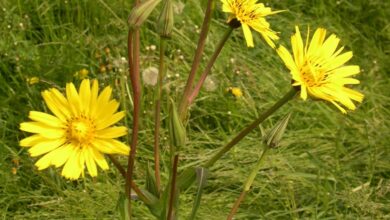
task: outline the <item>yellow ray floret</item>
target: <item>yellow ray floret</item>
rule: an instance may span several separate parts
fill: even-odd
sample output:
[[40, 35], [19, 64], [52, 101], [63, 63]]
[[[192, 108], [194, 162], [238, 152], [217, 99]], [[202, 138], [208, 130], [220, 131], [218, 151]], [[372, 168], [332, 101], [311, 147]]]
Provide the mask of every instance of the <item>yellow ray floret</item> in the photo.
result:
[[293, 86], [300, 86], [301, 91], [300, 95], [302, 99], [306, 100], [308, 96], [328, 101], [333, 104], [344, 113], [346, 113], [345, 107], [350, 110], [355, 110], [356, 107], [353, 101], [362, 102], [364, 96], [361, 93], [344, 86], [351, 84], [360, 84], [359, 80], [350, 77], [359, 73], [361, 69], [356, 65], [345, 65], [353, 56], [352, 52], [343, 52], [344, 47], [338, 48], [339, 42], [339, 38], [333, 34], [326, 38], [326, 30], [322, 28], [317, 28], [309, 44], [309, 33], [304, 46], [304, 44], [298, 27], [296, 27], [296, 33], [291, 37], [292, 51], [292, 55], [285, 47], [281, 46], [277, 49], [278, 54], [284, 62], [287, 68], [289, 69], [293, 79]]
[[250, 28], [254, 29], [256, 32], [260, 33], [266, 42], [273, 48], [275, 47], [274, 41], [280, 39], [274, 31], [270, 29], [270, 24], [266, 21], [265, 17], [269, 15], [276, 14], [282, 11], [272, 11], [271, 8], [267, 7], [262, 3], [257, 3], [256, 4], [257, 0], [221, 0], [222, 4], [222, 10], [225, 12], [230, 14], [228, 21], [229, 22], [234, 19], [237, 19], [241, 24], [246, 41], [248, 47], [254, 47], [253, 38]]
[[97, 166], [104, 170], [108, 170], [108, 165], [103, 154], [117, 154], [128, 155], [130, 150], [128, 146], [121, 142], [114, 139], [127, 134], [127, 128], [123, 126], [111, 126], [119, 121], [125, 116], [124, 112], [116, 112], [120, 104], [111, 98], [112, 90], [108, 85], [99, 95], [98, 80], [91, 81], [85, 78], [81, 83], [79, 90], [76, 89], [73, 83], [66, 84], [66, 96], [54, 88], [42, 92], [43, 99], [53, 115], [36, 111], [30, 111], [29, 118], [33, 121], [20, 123], [20, 129], [27, 132], [33, 133], [33, 135], [23, 139], [19, 142], [21, 147], [29, 147], [29, 152], [32, 157], [42, 156], [35, 164], [40, 171], [51, 166], [59, 167], [63, 166], [62, 175], [69, 179], [77, 179], [84, 174], [85, 166], [92, 177], [97, 176]]

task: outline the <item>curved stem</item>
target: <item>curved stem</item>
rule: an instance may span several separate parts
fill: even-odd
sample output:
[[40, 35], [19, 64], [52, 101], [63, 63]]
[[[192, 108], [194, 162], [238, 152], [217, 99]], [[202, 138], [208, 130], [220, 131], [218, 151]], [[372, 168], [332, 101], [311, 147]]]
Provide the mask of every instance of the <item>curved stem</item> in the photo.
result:
[[[133, 34], [131, 34], [131, 29], [129, 32], [129, 38], [128, 40], [129, 44], [128, 48], [129, 60], [129, 65], [131, 62], [131, 67], [129, 68], [130, 72], [130, 77], [132, 85], [133, 93], [134, 106], [133, 115], [133, 122], [131, 142], [131, 149], [129, 155], [127, 170], [126, 183], [125, 191], [129, 199], [128, 208], [131, 214], [131, 199], [130, 192], [131, 186], [134, 165], [138, 139], [139, 123], [140, 110], [141, 100], [141, 85], [139, 73], [139, 69], [140, 61], [139, 53], [140, 47], [139, 30], [135, 30]], [[130, 60], [131, 56], [134, 59]]]
[[205, 12], [205, 16], [203, 22], [201, 31], [197, 47], [192, 64], [191, 70], [188, 78], [187, 81], [179, 107], [179, 114], [181, 119], [184, 119], [185, 117], [188, 98], [191, 92], [196, 73], [198, 69], [201, 59], [202, 55], [205, 45], [207, 36], [209, 29], [212, 11], [213, 11], [213, 0], [208, 0], [207, 7]]

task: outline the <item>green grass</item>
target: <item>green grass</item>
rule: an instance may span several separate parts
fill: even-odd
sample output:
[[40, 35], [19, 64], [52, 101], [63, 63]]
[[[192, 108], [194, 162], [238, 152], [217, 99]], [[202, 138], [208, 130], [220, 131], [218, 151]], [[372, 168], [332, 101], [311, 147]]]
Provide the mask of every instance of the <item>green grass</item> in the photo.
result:
[[[358, 64], [363, 71], [358, 76], [362, 83], [354, 88], [365, 94], [365, 99], [355, 112], [343, 115], [331, 105], [321, 102], [293, 100], [261, 125], [265, 130], [269, 128], [288, 112], [294, 113], [280, 147], [270, 152], [248, 195], [237, 213], [237, 219], [390, 219], [390, 74], [390, 25], [389, 21], [390, 5], [389, 1], [341, 0], [286, 0], [282, 1], [267, 1], [274, 9], [288, 9], [288, 11], [269, 18], [273, 29], [280, 32], [281, 42], [287, 46], [295, 25], [299, 25], [301, 29], [323, 27], [340, 37], [347, 49], [355, 52], [351, 63]], [[18, 141], [27, 135], [18, 129], [19, 123], [27, 120], [28, 110], [46, 110], [39, 92], [53, 86], [63, 87], [67, 81], [79, 82], [72, 75], [84, 67], [106, 85], [114, 83], [126, 66], [122, 64], [103, 74], [99, 70], [100, 64], [116, 64], [118, 59], [126, 56], [127, 18], [132, 3], [123, 0], [109, 1], [100, 0], [94, 1], [20, 1], [0, 0], [0, 201], [0, 215], [2, 219], [106, 219], [117, 218], [116, 203], [124, 184], [119, 174], [113, 167], [95, 179], [87, 178], [74, 182], [63, 179], [58, 170], [51, 168], [41, 172], [34, 168], [35, 158], [29, 157], [27, 151], [18, 146]], [[254, 49], [246, 48], [241, 30], [236, 30], [213, 68], [212, 74], [217, 84], [216, 90], [211, 92], [203, 91], [191, 111], [188, 146], [183, 154], [180, 169], [205, 161], [237, 132], [287, 91], [290, 86], [290, 76], [275, 53], [256, 35]], [[243, 183], [260, 154], [262, 149], [260, 128], [247, 137], [212, 168], [197, 219], [225, 219], [233, 203], [239, 194]], [[200, 25], [205, 1], [188, 0], [182, 14], [176, 16], [176, 28], [167, 50], [168, 63], [167, 94], [173, 97], [180, 95], [189, 70], [197, 40], [193, 34]], [[152, 161], [152, 112], [153, 88], [145, 86], [144, 90], [142, 127], [136, 169], [136, 180], [142, 186], [148, 161]], [[142, 31], [142, 69], [157, 65], [158, 51], [145, 50], [147, 46], [158, 45], [154, 22], [159, 13], [154, 13]], [[219, 4], [214, 15], [205, 53], [206, 61], [225, 29], [225, 15], [219, 11]], [[181, 216], [185, 219], [190, 212], [195, 190], [192, 188], [181, 194]], [[135, 202], [134, 219], [153, 219], [145, 206]], [[167, 182], [167, 130], [162, 131], [162, 143], [164, 147], [163, 180]], [[237, 100], [225, 92], [230, 85], [243, 89], [244, 97]], [[25, 79], [36, 75], [45, 81], [30, 86]], [[109, 57], [103, 51], [110, 47]], [[13, 167], [17, 169], [16, 175], [11, 172]], [[125, 157], [120, 160], [125, 164]]]

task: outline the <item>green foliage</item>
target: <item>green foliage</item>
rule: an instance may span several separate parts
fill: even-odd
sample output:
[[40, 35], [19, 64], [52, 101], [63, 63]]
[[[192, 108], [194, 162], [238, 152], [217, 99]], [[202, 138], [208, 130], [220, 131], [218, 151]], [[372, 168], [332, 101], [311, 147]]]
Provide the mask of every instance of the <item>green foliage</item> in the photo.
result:
[[[281, 43], [287, 46], [295, 25], [313, 30], [320, 26], [339, 36], [346, 47], [355, 53], [351, 63], [360, 65], [362, 72], [358, 77], [362, 83], [355, 88], [365, 94], [365, 99], [355, 112], [343, 115], [331, 105], [321, 102], [294, 100], [261, 125], [269, 130], [286, 112], [294, 112], [278, 149], [271, 150], [238, 212], [237, 219], [299, 219], [303, 218], [354, 219], [360, 218], [377, 219], [390, 218], [390, 149], [390, 82], [389, 73], [390, 33], [389, 24], [390, 2], [377, 0], [289, 0], [284, 1], [266, 1], [272, 8], [289, 10], [269, 18], [273, 29], [281, 33]], [[41, 172], [34, 167], [35, 160], [17, 142], [26, 135], [18, 130], [18, 123], [27, 120], [28, 110], [46, 110], [39, 92], [52, 86], [63, 87], [67, 81], [76, 81], [74, 73], [84, 68], [90, 71], [90, 77], [96, 77], [106, 84], [116, 85], [117, 81], [126, 71], [126, 65], [121, 58], [126, 57], [127, 17], [131, 9], [131, 2], [122, 0], [110, 1], [99, 0], [63, 1], [21, 1], [1, 0], [0, 5], [0, 215], [2, 219], [84, 219], [117, 218], [116, 203], [124, 184], [119, 173], [111, 166], [110, 171], [100, 172], [97, 179], [86, 178], [72, 183], [57, 175], [61, 171], [51, 168]], [[256, 34], [254, 49], [247, 49], [240, 28], [227, 43], [213, 69], [211, 81], [217, 86], [203, 89], [191, 112], [186, 147], [181, 149], [181, 170], [205, 161], [234, 134], [290, 89], [290, 76], [275, 52]], [[197, 219], [225, 219], [240, 190], [243, 183], [260, 155], [261, 135], [259, 129], [247, 137], [210, 169], [207, 185], [203, 191]], [[205, 1], [187, 0], [182, 12], [175, 15], [175, 29], [167, 45], [167, 74], [165, 92], [173, 97], [180, 95], [189, 71], [197, 38], [195, 34], [201, 25]], [[143, 116], [135, 178], [138, 185], [142, 186], [148, 164], [153, 158], [153, 104], [153, 87], [145, 86], [143, 90]], [[142, 69], [157, 65], [159, 53], [150, 46], [159, 44], [155, 23], [160, 13], [154, 11], [141, 33], [142, 51]], [[220, 12], [220, 4], [217, 0], [216, 9], [204, 56], [206, 61], [226, 28], [226, 16]], [[169, 157], [168, 130], [162, 130], [162, 180], [165, 185], [168, 181]], [[189, 216], [197, 188], [194, 187], [180, 194], [180, 215]], [[153, 219], [146, 206], [138, 202], [133, 205], [135, 219]], [[244, 96], [237, 99], [226, 91], [231, 85], [242, 89]], [[35, 75], [42, 80], [37, 84], [31, 85], [25, 80]], [[168, 106], [163, 106], [163, 123], [167, 124]], [[124, 165], [125, 158], [119, 158]], [[130, 114], [127, 121], [132, 122]]]

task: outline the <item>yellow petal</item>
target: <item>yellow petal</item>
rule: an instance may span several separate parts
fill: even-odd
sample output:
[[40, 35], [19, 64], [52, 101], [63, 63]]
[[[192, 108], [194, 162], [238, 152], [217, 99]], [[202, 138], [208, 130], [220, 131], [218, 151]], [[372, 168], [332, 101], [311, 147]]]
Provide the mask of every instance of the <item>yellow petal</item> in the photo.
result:
[[91, 101], [91, 105], [91, 114], [90, 112], [91, 117], [96, 118], [100, 115], [100, 112], [104, 111], [104, 109], [109, 103], [112, 91], [112, 89], [110, 86], [106, 86], [108, 87], [105, 87], [96, 100], [96, 102], [94, 99], [93, 106]]
[[64, 107], [58, 104], [53, 98], [50, 91], [46, 90], [41, 93], [44, 100], [46, 104], [52, 113], [58, 118], [62, 121], [65, 122], [67, 118], [66, 114], [64, 114], [62, 110]]
[[93, 145], [96, 149], [97, 150], [103, 153], [110, 154], [119, 154], [128, 155], [130, 151], [130, 150], [129, 146], [121, 142], [114, 139], [97, 139], [97, 137], [94, 141]]
[[80, 150], [74, 150], [68, 160], [65, 164], [62, 171], [61, 175], [62, 175], [67, 178], [73, 180], [75, 180], [79, 178], [82, 172], [83, 168], [80, 163]]
[[343, 66], [333, 70], [333, 71], [329, 73], [329, 78], [342, 78], [358, 74], [360, 71], [360, 67], [356, 65], [349, 65], [347, 66]]
[[364, 95], [361, 93], [357, 91], [344, 87], [343, 90], [347, 95], [350, 98], [360, 103], [363, 101]]
[[119, 141], [114, 139], [109, 139], [108, 141], [111, 145], [112, 146], [115, 148], [116, 153], [125, 155], [129, 155], [130, 149], [130, 147], [122, 142]]
[[318, 28], [314, 34], [309, 46], [307, 54], [316, 54], [323, 43], [324, 40], [326, 36], [326, 30], [322, 28]]
[[78, 116], [81, 112], [81, 103], [79, 95], [73, 83], [67, 83], [66, 86], [66, 94], [70, 109], [73, 115], [74, 116]]
[[102, 130], [98, 130], [95, 137], [99, 138], [108, 139], [117, 138], [123, 136], [127, 134], [127, 128], [123, 126], [118, 126], [120, 127], [110, 127]]
[[99, 130], [106, 128], [116, 123], [122, 119], [125, 115], [125, 112], [123, 111], [116, 113], [115, 114], [108, 117], [103, 118], [102, 120], [98, 120], [96, 124], [96, 129]]
[[91, 92], [90, 83], [89, 79], [84, 79], [81, 83], [79, 90], [80, 97], [81, 103], [81, 109], [84, 113], [88, 114], [89, 112], [90, 106]]
[[95, 149], [91, 147], [92, 148], [88, 148], [90, 155], [92, 155], [94, 160], [98, 165], [101, 169], [106, 170], [110, 169], [109, 168], [109, 167], [107, 163], [107, 162], [104, 157], [100, 152]]
[[71, 114], [68, 102], [67, 100], [61, 92], [54, 88], [50, 89], [49, 90], [49, 94], [56, 106], [62, 113], [66, 118], [70, 118], [71, 116]]
[[40, 142], [33, 146], [28, 150], [31, 156], [34, 157], [44, 154], [53, 150], [63, 145], [66, 141], [63, 137], [62, 139], [49, 140]]
[[115, 100], [112, 100], [107, 103], [103, 105], [96, 105], [100, 107], [99, 108], [96, 112], [95, 114], [96, 120], [100, 118], [103, 118], [111, 116], [117, 111], [120, 105], [120, 103]]
[[42, 123], [38, 122], [24, 122], [20, 124], [20, 130], [32, 133], [36, 133], [41, 135], [43, 137], [50, 139], [57, 139], [65, 136], [65, 130], [63, 129], [61, 129], [50, 127]]
[[73, 145], [71, 144], [66, 144], [56, 149], [49, 153], [50, 155], [51, 153], [51, 164], [58, 168], [59, 167], [63, 165], [69, 158], [72, 154], [75, 149]]
[[91, 155], [89, 150], [87, 149], [89, 148], [84, 148], [83, 151], [84, 156], [87, 169], [90, 175], [93, 177], [97, 176], [97, 167], [93, 157], [93, 155]]
[[29, 113], [29, 117], [30, 119], [35, 121], [40, 122], [49, 126], [54, 127], [60, 128], [64, 127], [64, 123], [56, 117], [42, 112], [34, 111], [30, 111]]
[[288, 51], [284, 46], [280, 46], [277, 50], [277, 52], [280, 57], [283, 61], [288, 69], [291, 71], [296, 71], [297, 68], [292, 56], [291, 55]]
[[72, 151], [69, 151], [70, 147], [71, 149], [70, 145], [65, 145], [63, 146], [58, 148], [52, 151], [45, 155], [37, 161], [35, 165], [37, 166], [39, 170], [41, 170], [45, 169], [51, 165], [56, 165], [54, 166], [59, 167], [63, 165], [68, 159]]
[[346, 52], [336, 57], [335, 58], [328, 61], [329, 62], [328, 65], [324, 66], [328, 71], [330, 71], [341, 66], [347, 62], [352, 58], [353, 54], [352, 52]]
[[246, 39], [247, 45], [249, 47], [254, 47], [253, 38], [251, 31], [248, 25], [244, 24], [242, 24], [242, 27], [245, 39]]
[[34, 145], [40, 142], [48, 140], [48, 139], [41, 136], [41, 135], [36, 134], [31, 136], [30, 136], [23, 139], [19, 142], [19, 145], [23, 147], [29, 147]]
[[304, 52], [303, 41], [298, 27], [296, 27], [296, 32], [291, 38], [291, 43], [294, 56], [294, 59], [297, 66], [299, 66], [303, 65]]

